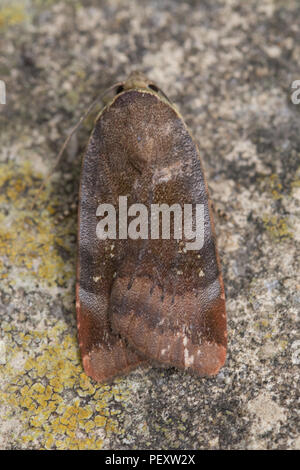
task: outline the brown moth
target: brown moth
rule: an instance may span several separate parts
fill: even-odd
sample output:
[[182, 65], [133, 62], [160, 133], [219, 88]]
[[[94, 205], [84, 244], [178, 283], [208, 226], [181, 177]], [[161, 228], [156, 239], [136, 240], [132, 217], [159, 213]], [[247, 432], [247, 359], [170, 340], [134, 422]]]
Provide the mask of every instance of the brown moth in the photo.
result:
[[[159, 88], [140, 73], [134, 73], [117, 88], [115, 96], [103, 109], [96, 120], [83, 161], [80, 193], [77, 286], [77, 318], [79, 342], [85, 372], [95, 380], [105, 382], [142, 364], [150, 363], [163, 366], [173, 366], [201, 375], [214, 376], [224, 364], [227, 344], [225, 298], [210, 201], [197, 146], [178, 112]], [[150, 209], [162, 204], [172, 205], [201, 205], [203, 209], [203, 246], [200, 250], [186, 249], [189, 239], [184, 232], [181, 237], [151, 237], [150, 222], [155, 222]], [[148, 211], [147, 239], [144, 227], [131, 217], [141, 213], [136, 210], [128, 211], [128, 224], [133, 223], [140, 236], [128, 238], [129, 227], [123, 227], [120, 216], [125, 210], [120, 205], [120, 197], [126, 198], [128, 209], [135, 204], [143, 205]], [[98, 224], [109, 211], [103, 210], [109, 206], [115, 208], [117, 227], [114, 239], [97, 237]], [[175, 226], [175, 216], [172, 212], [169, 229], [171, 234]]]

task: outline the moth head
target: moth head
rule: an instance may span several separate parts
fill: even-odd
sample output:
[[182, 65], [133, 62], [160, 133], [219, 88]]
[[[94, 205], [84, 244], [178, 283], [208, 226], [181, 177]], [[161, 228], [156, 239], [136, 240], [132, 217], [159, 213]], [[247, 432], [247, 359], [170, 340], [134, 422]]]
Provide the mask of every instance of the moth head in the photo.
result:
[[131, 73], [123, 84], [124, 90], [137, 89], [147, 89], [151, 82], [143, 73], [138, 71], [135, 71]]
[[126, 80], [118, 85], [115, 90], [116, 95], [117, 95], [124, 91], [137, 89], [139, 90], [144, 89], [153, 92], [158, 95], [162, 96], [169, 101], [169, 100], [162, 90], [152, 81], [147, 78], [141, 71], [135, 71], [130, 74]]

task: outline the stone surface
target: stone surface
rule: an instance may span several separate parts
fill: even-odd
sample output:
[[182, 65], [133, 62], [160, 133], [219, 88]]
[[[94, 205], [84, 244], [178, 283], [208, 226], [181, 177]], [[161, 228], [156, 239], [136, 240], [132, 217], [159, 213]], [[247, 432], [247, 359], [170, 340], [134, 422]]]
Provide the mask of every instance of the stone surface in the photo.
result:
[[[297, 325], [300, 301], [299, 258], [300, 224], [300, 106], [291, 103], [291, 83], [300, 77], [300, 7], [297, 1], [266, 0], [262, 1], [130, 1], [0, 1], [1, 50], [0, 78], [6, 82], [7, 105], [0, 105], [1, 144], [0, 149], [0, 317], [1, 321], [0, 374], [0, 448], [205, 449], [292, 449], [300, 447], [298, 406], [300, 347]], [[137, 67], [156, 81], [177, 105], [199, 143], [214, 206], [215, 218], [227, 297], [229, 347], [226, 365], [215, 379], [202, 379], [171, 369], [140, 369], [105, 386], [96, 384], [84, 375], [77, 347], [74, 297], [76, 250], [76, 215], [80, 162], [92, 125], [93, 115], [88, 119], [72, 141], [61, 164], [32, 209], [41, 180], [51, 166], [67, 133], [95, 96]]]

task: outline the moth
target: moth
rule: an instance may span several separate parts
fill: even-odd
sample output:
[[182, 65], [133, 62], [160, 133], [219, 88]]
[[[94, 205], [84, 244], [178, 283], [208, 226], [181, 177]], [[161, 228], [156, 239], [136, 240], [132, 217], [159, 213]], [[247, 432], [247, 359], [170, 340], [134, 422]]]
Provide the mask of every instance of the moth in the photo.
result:
[[[116, 376], [124, 374], [140, 365], [172, 366], [202, 376], [214, 376], [225, 362], [227, 342], [225, 297], [210, 200], [198, 149], [179, 112], [157, 85], [136, 71], [114, 89], [114, 95], [97, 117], [82, 163], [79, 204], [78, 263], [77, 271], [76, 300], [78, 335], [83, 365], [87, 375], [100, 382], [110, 381]], [[195, 214], [197, 206], [201, 208], [203, 233], [200, 248], [192, 246], [190, 235], [195, 232]], [[177, 222], [185, 217], [177, 211], [176, 219], [174, 209], [192, 207], [186, 218], [191, 227], [189, 231], [180, 230]], [[158, 209], [169, 207], [169, 221], [164, 221], [170, 237], [162, 236], [162, 214]], [[160, 228], [153, 236], [151, 222]], [[152, 215], [153, 206], [156, 210], [156, 216]]]

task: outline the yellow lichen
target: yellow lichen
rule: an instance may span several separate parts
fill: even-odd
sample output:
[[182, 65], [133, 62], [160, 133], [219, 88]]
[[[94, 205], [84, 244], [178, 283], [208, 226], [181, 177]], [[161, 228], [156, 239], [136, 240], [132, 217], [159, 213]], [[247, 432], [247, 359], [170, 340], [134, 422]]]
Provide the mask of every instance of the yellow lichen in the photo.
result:
[[277, 241], [280, 241], [288, 239], [293, 237], [288, 227], [287, 221], [285, 218], [281, 218], [276, 215], [268, 216], [270, 215], [264, 215], [262, 218], [264, 225], [265, 228], [273, 239]]
[[[50, 189], [43, 191], [35, 208], [31, 210], [31, 206], [36, 195], [39, 184], [29, 165], [18, 168], [9, 163], [0, 166], [0, 187], [6, 187], [0, 198], [1, 230], [0, 228], [0, 257], [3, 263], [1, 278], [11, 285], [15, 285], [18, 280], [26, 279], [26, 281], [37, 279], [40, 284], [44, 282], [47, 286], [61, 285], [69, 279], [74, 273], [75, 266], [73, 257], [70, 255], [70, 263], [65, 263], [57, 248], [62, 247], [67, 252], [72, 252], [73, 246], [72, 237], [76, 232], [76, 224], [72, 218], [65, 219], [63, 224], [57, 226], [55, 217], [50, 215], [48, 210], [43, 209], [43, 204], [54, 210], [54, 206], [59, 206], [57, 199], [49, 196]], [[10, 277], [11, 265], [15, 269]]]
[[[21, 448], [60, 449], [97, 449], [102, 447], [104, 438], [110, 433], [121, 433], [117, 419], [109, 410], [109, 402], [121, 401], [125, 404], [130, 392], [122, 390], [122, 382], [118, 381], [112, 386], [97, 384], [84, 374], [80, 360], [74, 322], [69, 322], [48, 318], [47, 309], [45, 304], [45, 313], [41, 312], [41, 317], [47, 321], [47, 327], [42, 329], [26, 328], [3, 321], [1, 328], [6, 343], [7, 363], [0, 366], [0, 381], [1, 385], [0, 402], [1, 421], [12, 425], [11, 433], [6, 436], [10, 444]], [[38, 175], [34, 174], [30, 165], [16, 166], [9, 163], [0, 166], [0, 187], [4, 188], [0, 196], [0, 257], [3, 262], [1, 289], [9, 289], [18, 282], [22, 285], [39, 286], [39, 290], [49, 292], [49, 288], [61, 285], [69, 281], [74, 286], [75, 271], [74, 252], [74, 234], [76, 230], [76, 217], [66, 218], [62, 224], [54, 224], [59, 202], [51, 193], [51, 187], [46, 188], [40, 195], [39, 204], [32, 210], [30, 209], [40, 183]], [[70, 252], [70, 261], [63, 260], [58, 247], [63, 247], [65, 252]], [[15, 426], [16, 419], [19, 424], [19, 428]]]
[[282, 199], [283, 196], [282, 191], [282, 185], [279, 180], [278, 176], [276, 174], [272, 174], [270, 177], [269, 182], [269, 187], [271, 191], [272, 196], [274, 200]]
[[[119, 433], [118, 422], [108, 413], [108, 402], [112, 399], [126, 399], [130, 396], [122, 392], [117, 383], [113, 386], [95, 384], [87, 377], [83, 375], [77, 348], [76, 337], [66, 334], [63, 343], [59, 340], [69, 327], [62, 322], [58, 322], [57, 326], [53, 327], [48, 331], [41, 334], [41, 340], [35, 351], [31, 351], [27, 343], [19, 345], [19, 341], [11, 343], [8, 347], [8, 363], [0, 369], [0, 377], [5, 386], [0, 398], [7, 408], [7, 412], [2, 419], [9, 420], [18, 415], [23, 427], [21, 437], [17, 438], [15, 445], [29, 447], [69, 449], [92, 449], [101, 448], [102, 442], [98, 431], [102, 430], [103, 436], [108, 433]], [[25, 349], [31, 355], [22, 370], [17, 369], [11, 365], [20, 351]], [[82, 384], [91, 390], [89, 397], [89, 404], [81, 399], [78, 393]], [[22, 339], [22, 334], [17, 334], [18, 339]], [[36, 337], [32, 333], [32, 340]]]
[[17, 24], [21, 23], [25, 20], [26, 16], [24, 9], [24, 4], [23, 6], [21, 2], [15, 3], [11, 2], [10, 5], [8, 2], [7, 4], [0, 7], [0, 28], [4, 28], [16, 25]]

